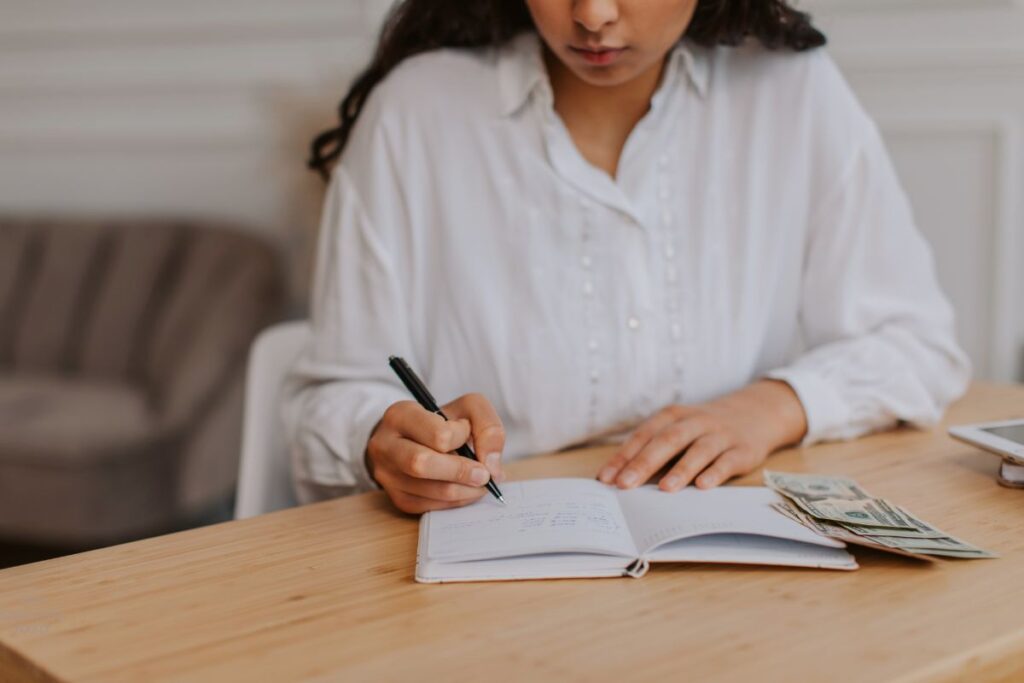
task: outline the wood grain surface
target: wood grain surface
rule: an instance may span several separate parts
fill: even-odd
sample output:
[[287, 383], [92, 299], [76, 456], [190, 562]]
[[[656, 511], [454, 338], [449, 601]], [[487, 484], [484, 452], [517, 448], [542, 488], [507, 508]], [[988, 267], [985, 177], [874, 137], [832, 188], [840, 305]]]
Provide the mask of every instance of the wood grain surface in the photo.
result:
[[[708, 565], [657, 565], [642, 579], [598, 579], [420, 586], [413, 581], [417, 520], [392, 511], [382, 493], [366, 494], [0, 571], [0, 681], [219, 681], [873, 681], [1024, 681], [1024, 492], [996, 485], [998, 458], [952, 440], [938, 427], [931, 431], [900, 430], [850, 442], [783, 451], [768, 460], [774, 470], [847, 475], [949, 532], [1002, 555], [997, 560], [924, 564], [855, 548], [861, 570], [846, 572]], [[950, 411], [947, 424], [1024, 416], [1024, 387], [978, 385]], [[594, 476], [610, 449], [589, 449], [536, 458], [509, 465], [512, 477]], [[734, 484], [760, 484], [759, 470]]]

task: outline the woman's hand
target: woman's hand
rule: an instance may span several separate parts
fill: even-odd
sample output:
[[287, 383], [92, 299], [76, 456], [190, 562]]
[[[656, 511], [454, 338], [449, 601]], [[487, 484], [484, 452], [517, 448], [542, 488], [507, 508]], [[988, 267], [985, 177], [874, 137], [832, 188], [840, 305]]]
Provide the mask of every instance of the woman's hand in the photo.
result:
[[600, 481], [626, 489], [641, 485], [671, 461], [678, 459], [661, 480], [658, 488], [665, 491], [677, 491], [695, 481], [697, 487], [707, 489], [723, 483], [732, 477], [749, 472], [761, 465], [770, 453], [784, 446], [799, 442], [806, 432], [806, 420], [801, 403], [791, 388], [783, 382], [765, 380], [711, 403], [694, 406], [674, 405], [667, 407], [640, 425], [598, 475]]
[[[492, 477], [499, 482], [505, 479], [500, 460], [505, 438], [503, 426], [490, 402], [480, 394], [468, 394], [442, 407], [448, 421], [426, 410], [413, 401], [400, 401], [389, 407], [372, 433], [367, 446], [366, 457], [369, 472], [387, 493], [396, 507], [404, 512], [417, 513], [465, 505], [478, 499], [486, 493], [485, 485]], [[452, 453], [458, 448], [471, 440], [480, 463]]]

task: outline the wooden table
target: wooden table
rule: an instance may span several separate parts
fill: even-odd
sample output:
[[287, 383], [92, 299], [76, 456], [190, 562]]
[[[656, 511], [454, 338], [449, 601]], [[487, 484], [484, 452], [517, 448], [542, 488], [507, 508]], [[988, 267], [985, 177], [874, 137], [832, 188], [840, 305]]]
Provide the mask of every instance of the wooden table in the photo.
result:
[[[877, 495], [889, 497], [950, 532], [1001, 554], [1002, 559], [929, 565], [855, 549], [862, 568], [853, 573], [705, 565], [659, 565], [640, 581], [629, 578], [422, 586], [413, 582], [417, 521], [393, 512], [381, 493], [367, 494], [0, 571], [0, 681], [505, 681], [747, 681], [867, 681], [1024, 680], [1024, 493], [996, 485], [997, 458], [951, 440], [938, 429], [926, 433], [904, 430], [852, 442], [783, 452], [769, 459], [773, 469], [851, 475]], [[979, 385], [950, 412], [953, 423], [1024, 415], [1024, 387]], [[592, 476], [609, 451], [593, 449], [528, 460], [508, 467], [513, 477]], [[759, 484], [759, 471], [737, 483]]]

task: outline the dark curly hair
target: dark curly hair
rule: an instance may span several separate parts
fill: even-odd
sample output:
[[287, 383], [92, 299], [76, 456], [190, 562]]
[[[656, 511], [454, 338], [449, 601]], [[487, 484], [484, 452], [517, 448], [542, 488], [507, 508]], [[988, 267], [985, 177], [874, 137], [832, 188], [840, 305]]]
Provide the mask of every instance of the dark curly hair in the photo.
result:
[[[483, 47], [500, 45], [523, 31], [535, 29], [524, 0], [402, 0], [396, 4], [384, 24], [375, 53], [370, 63], [355, 80], [338, 107], [339, 124], [314, 137], [307, 166], [327, 179], [333, 162], [340, 158], [353, 128], [372, 90], [402, 61], [417, 54], [444, 47]], [[791, 7], [787, 0], [699, 0], [694, 14], [684, 36], [699, 45], [738, 45], [750, 36], [770, 49], [808, 50], [825, 44], [826, 37], [812, 25], [810, 16]]]

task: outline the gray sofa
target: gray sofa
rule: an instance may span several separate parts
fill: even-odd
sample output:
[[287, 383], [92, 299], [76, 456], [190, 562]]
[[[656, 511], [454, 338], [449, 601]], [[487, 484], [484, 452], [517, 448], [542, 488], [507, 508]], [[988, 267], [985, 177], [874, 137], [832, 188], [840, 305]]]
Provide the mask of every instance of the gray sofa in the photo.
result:
[[281, 318], [286, 288], [276, 249], [262, 239], [224, 226], [169, 220], [88, 221], [0, 219], [0, 539], [78, 547], [101, 545], [166, 530], [209, 509], [232, 492], [237, 472], [244, 362], [248, 346], [258, 330]]

